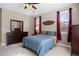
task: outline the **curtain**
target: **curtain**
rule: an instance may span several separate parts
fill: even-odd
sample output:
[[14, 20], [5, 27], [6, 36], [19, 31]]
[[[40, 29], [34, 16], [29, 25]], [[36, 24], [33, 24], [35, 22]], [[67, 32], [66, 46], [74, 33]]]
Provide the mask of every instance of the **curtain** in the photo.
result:
[[57, 41], [60, 40], [61, 40], [61, 36], [60, 25], [60, 12], [58, 10], [57, 15]]
[[34, 19], [34, 35], [36, 32], [36, 16]]
[[41, 22], [42, 20], [40, 15], [39, 18], [39, 34], [40, 34], [42, 29], [41, 24], [42, 26]]
[[71, 38], [72, 32], [72, 8], [69, 8], [69, 24], [68, 33], [68, 37], [67, 41], [70, 42], [71, 42]]

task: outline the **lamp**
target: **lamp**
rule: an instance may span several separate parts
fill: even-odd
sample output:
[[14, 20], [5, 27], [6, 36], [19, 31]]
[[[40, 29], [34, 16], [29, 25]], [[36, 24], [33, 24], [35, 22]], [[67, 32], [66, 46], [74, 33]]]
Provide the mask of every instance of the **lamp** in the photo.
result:
[[36, 26], [36, 32], [39, 33], [39, 28], [40, 27]]
[[37, 26], [36, 29], [37, 30], [40, 28]]

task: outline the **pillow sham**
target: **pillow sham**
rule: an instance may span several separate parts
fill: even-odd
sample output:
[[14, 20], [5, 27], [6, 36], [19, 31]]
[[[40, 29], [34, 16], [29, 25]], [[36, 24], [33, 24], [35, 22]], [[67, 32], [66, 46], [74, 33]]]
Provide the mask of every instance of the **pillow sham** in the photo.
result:
[[55, 36], [56, 34], [56, 32], [50, 31], [49, 32], [48, 30], [47, 35]]
[[46, 35], [47, 33], [47, 31], [42, 31], [41, 34]]

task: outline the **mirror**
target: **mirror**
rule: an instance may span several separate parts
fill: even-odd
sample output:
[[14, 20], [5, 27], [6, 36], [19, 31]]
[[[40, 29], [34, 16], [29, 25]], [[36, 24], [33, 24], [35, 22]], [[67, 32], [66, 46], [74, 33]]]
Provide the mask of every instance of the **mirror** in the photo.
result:
[[13, 31], [23, 31], [23, 21], [14, 20], [10, 20], [10, 30]]

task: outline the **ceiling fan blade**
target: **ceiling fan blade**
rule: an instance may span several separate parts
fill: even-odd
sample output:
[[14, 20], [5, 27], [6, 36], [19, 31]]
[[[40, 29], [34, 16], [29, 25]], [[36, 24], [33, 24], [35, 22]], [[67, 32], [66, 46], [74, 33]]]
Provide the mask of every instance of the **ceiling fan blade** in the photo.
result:
[[41, 4], [39, 3], [31, 3], [34, 4]]
[[23, 3], [26, 4], [41, 4], [39, 3]]
[[28, 7], [26, 6], [23, 8], [26, 9]]
[[35, 9], [38, 9], [33, 5], [31, 6]]

